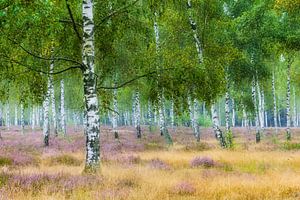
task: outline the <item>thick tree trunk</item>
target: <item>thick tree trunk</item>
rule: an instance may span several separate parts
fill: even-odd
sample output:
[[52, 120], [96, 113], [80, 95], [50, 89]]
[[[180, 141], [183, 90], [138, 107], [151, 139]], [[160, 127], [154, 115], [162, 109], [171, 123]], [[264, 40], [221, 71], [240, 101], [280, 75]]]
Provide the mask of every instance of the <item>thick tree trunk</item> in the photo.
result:
[[215, 104], [214, 102], [211, 106], [212, 119], [213, 123], [213, 127], [216, 138], [218, 139], [222, 148], [226, 148], [226, 143], [222, 130], [220, 128], [219, 120], [216, 107], [215, 108]]
[[60, 108], [61, 126], [62, 131], [65, 136], [66, 134], [66, 120], [65, 105], [65, 94], [64, 89], [65, 91], [64, 86], [64, 80], [61, 80], [60, 83], [61, 92], [61, 96], [59, 97], [61, 97], [60, 101], [61, 105], [59, 106], [62, 108]]
[[256, 89], [257, 87], [255, 79], [253, 77], [252, 86], [252, 99], [254, 106], [255, 121], [256, 133], [256, 143], [259, 143], [261, 139], [261, 129], [259, 121], [259, 114], [257, 106]]
[[86, 112], [87, 123], [86, 132], [86, 158], [85, 171], [90, 172], [95, 172], [99, 170], [100, 164], [100, 126], [99, 107], [97, 95], [96, 81], [94, 61], [95, 54], [94, 43], [94, 32], [93, 9], [93, 0], [83, 0], [82, 6], [83, 24], [83, 44], [82, 55], [83, 63], [85, 68], [83, 71], [84, 93]]
[[289, 61], [287, 68], [287, 88], [286, 105], [286, 117], [287, 121], [286, 134], [286, 138], [287, 140], [291, 140], [291, 133], [290, 128], [291, 124], [290, 119], [290, 65], [291, 65]]
[[277, 135], [278, 130], [277, 117], [277, 112], [276, 97], [275, 82], [275, 73], [273, 70], [272, 83], [272, 87], [273, 103], [273, 113], [274, 127]]

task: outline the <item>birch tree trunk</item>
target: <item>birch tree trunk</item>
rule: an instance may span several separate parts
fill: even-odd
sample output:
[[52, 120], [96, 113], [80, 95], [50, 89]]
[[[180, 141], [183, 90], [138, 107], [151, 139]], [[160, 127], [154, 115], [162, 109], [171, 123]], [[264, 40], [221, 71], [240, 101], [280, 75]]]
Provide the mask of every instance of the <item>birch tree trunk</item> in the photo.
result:
[[198, 103], [196, 99], [194, 99], [193, 105], [194, 109], [193, 107], [194, 112], [193, 117], [194, 115], [194, 125], [196, 141], [199, 142], [200, 142], [200, 131], [199, 118], [198, 111], [197, 113], [198, 107]]
[[249, 122], [245, 108], [244, 104], [242, 104], [243, 119], [244, 122], [243, 123], [244, 127], [249, 128]]
[[195, 21], [194, 22], [192, 15], [193, 17], [192, 12], [193, 14], [192, 9], [192, 5], [191, 0], [188, 0], [187, 5], [188, 10], [189, 20], [190, 25], [193, 32], [193, 36], [196, 47], [196, 48], [198, 55], [199, 62], [200, 64], [203, 63], [203, 52], [202, 45], [200, 41], [200, 39], [198, 35], [197, 29], [197, 25]]
[[273, 70], [272, 82], [272, 86], [273, 102], [273, 115], [274, 113], [273, 117], [275, 130], [276, 134], [278, 133], [277, 116], [277, 110], [276, 99], [276, 95], [275, 80], [275, 73]]
[[[56, 102], [55, 98], [54, 83], [53, 79], [53, 75], [51, 74], [50, 74], [49, 79], [50, 77], [50, 89], [51, 101], [52, 111], [53, 125], [54, 135], [57, 136], [58, 136], [57, 123], [56, 109], [55, 100]], [[54, 60], [51, 60], [50, 69], [50, 73], [52, 73], [53, 73], [54, 67]], [[53, 57], [54, 51], [54, 47], [53, 47], [51, 53]]]
[[211, 106], [212, 119], [213, 123], [213, 127], [216, 138], [218, 139], [222, 148], [226, 148], [226, 143], [222, 130], [221, 131], [218, 117], [217, 110], [215, 106], [215, 104], [214, 102]]
[[194, 136], [196, 135], [195, 130], [195, 119], [194, 112], [195, 114], [194, 109], [193, 101], [190, 95], [188, 97], [188, 105], [190, 118], [190, 122], [193, 132]]
[[236, 116], [235, 109], [235, 102], [233, 98], [232, 101], [232, 127], [235, 127]]
[[293, 109], [293, 126], [296, 127], [297, 127], [297, 115], [296, 100], [296, 96], [295, 87], [293, 87], [293, 104], [294, 102]]
[[[117, 112], [118, 114], [118, 109], [117, 94], [117, 89], [114, 89], [113, 94], [113, 110], [114, 110], [112, 114], [112, 122], [114, 135], [115, 139], [118, 139], [119, 138], [118, 129], [117, 131], [118, 125], [118, 116]], [[116, 87], [116, 84], [115, 85]]]
[[261, 135], [260, 131], [261, 132], [259, 120], [259, 114], [257, 106], [257, 102], [256, 91], [257, 86], [256, 83], [255, 78], [253, 78], [252, 85], [252, 99], [254, 106], [255, 119], [256, 135], [256, 143], [259, 143], [261, 139]]
[[256, 85], [258, 98], [258, 115], [260, 128], [263, 129], [264, 127], [263, 128], [264, 124], [264, 120], [263, 105], [262, 95], [260, 87], [258, 81], [256, 81]]
[[35, 117], [36, 112], [35, 114], [35, 108], [33, 105], [32, 112], [32, 120], [31, 118], [32, 123], [31, 124], [33, 132], [35, 129], [36, 115]]
[[95, 54], [94, 43], [94, 32], [93, 9], [93, 0], [83, 0], [82, 6], [83, 24], [83, 39], [82, 58], [85, 68], [83, 71], [84, 93], [86, 112], [87, 123], [86, 132], [86, 158], [85, 171], [90, 172], [95, 172], [99, 170], [100, 164], [100, 126], [99, 107], [97, 95], [96, 81], [94, 61]]
[[287, 140], [291, 140], [291, 133], [290, 128], [291, 124], [290, 119], [290, 67], [291, 63], [289, 61], [287, 68], [287, 87], [286, 104], [286, 117], [287, 121], [286, 134], [286, 138]]
[[135, 91], [134, 100], [134, 113], [135, 125], [137, 138], [141, 138], [142, 134], [141, 136], [141, 128], [140, 124], [141, 116], [140, 99], [139, 91], [137, 90]]
[[21, 126], [22, 134], [24, 134], [25, 123], [24, 120], [24, 104], [25, 103], [21, 102]]
[[228, 90], [227, 89], [225, 96], [225, 118], [226, 130], [227, 134], [230, 130], [230, 125], [229, 120], [230, 114], [229, 101], [230, 99]]
[[152, 101], [148, 100], [148, 109], [147, 107], [148, 111], [148, 117], [147, 115], [148, 118], [149, 130], [151, 133], [152, 129], [152, 124], [153, 126], [152, 117], [152, 109], [151, 102]]
[[[163, 135], [168, 145], [172, 145], [173, 143], [173, 141], [168, 131], [165, 118], [165, 112], [164, 97], [164, 93], [163, 88], [158, 88], [158, 104], [159, 120], [160, 130], [162, 137]], [[156, 22], [157, 13], [155, 13], [154, 28], [155, 35], [156, 51], [158, 63], [157, 67], [159, 71], [158, 76], [158, 85], [159, 87], [160, 77], [160, 73], [162, 70], [162, 68], [160, 60], [160, 36], [159, 27], [157, 21]]]
[[45, 98], [43, 102], [43, 128], [44, 144], [45, 146], [49, 146], [50, 127], [49, 116], [50, 97], [51, 90], [50, 89], [50, 80], [48, 77], [48, 82], [46, 95]]
[[18, 107], [19, 106], [15, 105], [15, 114], [14, 118], [15, 116], [14, 121], [14, 125], [17, 126], [18, 124]]
[[174, 123], [174, 117], [175, 119], [174, 114], [174, 101], [172, 97], [171, 102], [170, 114], [171, 120], [171, 127], [173, 130], [175, 126]]
[[60, 104], [61, 110], [60, 108], [61, 124], [61, 128], [64, 135], [66, 135], [66, 120], [65, 105], [65, 97], [64, 80], [61, 80], [60, 83], [61, 93], [61, 97], [60, 101], [61, 105]]
[[6, 122], [7, 130], [10, 130], [10, 107], [9, 102], [6, 106]]

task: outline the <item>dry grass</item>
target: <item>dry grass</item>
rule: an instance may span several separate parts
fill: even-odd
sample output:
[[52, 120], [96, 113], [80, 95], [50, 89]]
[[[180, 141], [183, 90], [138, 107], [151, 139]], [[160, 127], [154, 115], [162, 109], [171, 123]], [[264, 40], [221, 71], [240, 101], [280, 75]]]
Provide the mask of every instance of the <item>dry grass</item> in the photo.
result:
[[[113, 161], [106, 159], [102, 162], [101, 174], [97, 175], [100, 182], [95, 185], [87, 184], [67, 190], [61, 188], [56, 192], [51, 192], [55, 183], [47, 182], [35, 192], [35, 188], [25, 192], [16, 186], [8, 186], [0, 182], [0, 199], [18, 199], [22, 200], [29, 199], [97, 199], [125, 199], [136, 200], [145, 199], [149, 200], [166, 199], [226, 199], [231, 200], [280, 199], [300, 199], [300, 150], [283, 150], [284, 141], [272, 141], [271, 137], [266, 136], [261, 144], [254, 144], [251, 139], [246, 149], [244, 145], [247, 138], [238, 134], [236, 140], [237, 144], [235, 150], [225, 150], [218, 148], [216, 142], [213, 137], [205, 135], [205, 142], [211, 147], [200, 151], [195, 148], [186, 148], [187, 143], [178, 142], [171, 148], [167, 149], [155, 148], [151, 150], [147, 147], [143, 150], [123, 150], [111, 153], [107, 152], [107, 157], [127, 158], [134, 154], [140, 158], [139, 162], [118, 162], [119, 158]], [[12, 174], [34, 174], [38, 173], [51, 174], [61, 173], [70, 176], [82, 176], [84, 157], [84, 152], [62, 152], [52, 155], [45, 153], [35, 154], [40, 162], [38, 166], [33, 165], [18, 167], [1, 166], [0, 172]], [[217, 163], [215, 167], [190, 167], [190, 161], [196, 157], [208, 157]], [[50, 163], [53, 159], [63, 155], [68, 155], [74, 160], [83, 162], [80, 166], [69, 164], [64, 164], [64, 161]], [[149, 162], [154, 159], [159, 159], [170, 166], [170, 170], [157, 169], [149, 167]], [[131, 137], [132, 132], [126, 129], [123, 136]], [[154, 142], [160, 144], [161, 140], [156, 138]], [[69, 163], [68, 157], [65, 162]], [[239, 129], [235, 131], [243, 132]], [[147, 142], [147, 138], [143, 142]]]

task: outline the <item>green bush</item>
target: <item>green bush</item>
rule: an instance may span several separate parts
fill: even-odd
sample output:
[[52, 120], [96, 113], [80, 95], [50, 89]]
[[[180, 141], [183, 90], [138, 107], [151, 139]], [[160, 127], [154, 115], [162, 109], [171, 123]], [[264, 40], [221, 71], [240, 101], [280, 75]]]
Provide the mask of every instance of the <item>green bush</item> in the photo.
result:
[[283, 149], [288, 150], [300, 150], [300, 143], [297, 143], [285, 142], [283, 146]]
[[4, 157], [0, 157], [0, 166], [8, 166], [13, 165], [13, 160], [10, 158]]
[[198, 122], [199, 123], [201, 127], [211, 127], [212, 125], [212, 121], [210, 117], [206, 116], [200, 116]]

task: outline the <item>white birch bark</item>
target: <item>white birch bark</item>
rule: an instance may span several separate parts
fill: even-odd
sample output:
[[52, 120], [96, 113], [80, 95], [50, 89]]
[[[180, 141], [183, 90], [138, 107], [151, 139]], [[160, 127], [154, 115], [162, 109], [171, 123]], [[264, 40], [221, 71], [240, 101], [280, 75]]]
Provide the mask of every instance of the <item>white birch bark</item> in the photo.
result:
[[173, 130], [175, 126], [174, 123], [175, 123], [174, 120], [175, 122], [174, 118], [175, 120], [174, 113], [174, 101], [172, 97], [171, 102], [170, 113], [171, 123], [171, 127]]
[[293, 109], [293, 126], [296, 127], [297, 127], [297, 113], [296, 100], [296, 96], [295, 87], [293, 87], [293, 104], [294, 102]]
[[18, 107], [19, 106], [15, 105], [15, 112], [14, 121], [14, 125], [17, 126], [18, 124]]
[[232, 101], [232, 127], [235, 127], [236, 118], [235, 107], [235, 102], [233, 98]]
[[60, 114], [61, 120], [60, 119], [61, 124], [61, 128], [64, 135], [66, 135], [66, 121], [65, 104], [65, 93], [64, 80], [61, 80], [60, 83], [61, 94], [60, 98], [61, 96], [60, 103], [61, 103], [60, 108], [61, 106], [60, 110]]
[[192, 10], [192, 5], [191, 0], [188, 0], [187, 5], [188, 9], [189, 21], [191, 28], [193, 32], [193, 36], [196, 47], [196, 48], [198, 55], [199, 62], [200, 64], [203, 63], [203, 50], [197, 30], [197, 23], [193, 20], [192, 13], [193, 13]]
[[22, 101], [21, 106], [21, 126], [22, 134], [24, 134], [25, 123], [24, 118], [24, 104]]
[[83, 40], [82, 57], [83, 63], [85, 67], [83, 72], [84, 92], [86, 111], [87, 115], [86, 140], [86, 163], [85, 167], [86, 171], [90, 171], [93, 172], [97, 171], [100, 166], [100, 144], [99, 140], [100, 130], [100, 122], [97, 93], [96, 88], [96, 81], [94, 61], [95, 54], [94, 43], [94, 32], [93, 9], [93, 0], [83, 0], [82, 6], [83, 24]]
[[148, 117], [147, 115], [148, 119], [148, 121], [150, 132], [152, 129], [152, 122], [153, 124], [152, 119], [152, 109], [151, 102], [152, 101], [148, 100], [148, 109], [147, 107], [148, 111]]
[[10, 130], [10, 106], [9, 102], [6, 106], [6, 124], [7, 130]]
[[272, 87], [273, 103], [273, 114], [274, 126], [276, 134], [277, 134], [278, 130], [278, 126], [277, 121], [278, 123], [277, 116], [277, 112], [276, 97], [275, 79], [275, 73], [273, 70], [272, 83]]
[[230, 112], [229, 103], [230, 99], [228, 90], [227, 89], [225, 96], [225, 118], [226, 132], [229, 132], [230, 130], [230, 124], [229, 120], [230, 122], [229, 118], [230, 116]]
[[46, 93], [45, 98], [43, 102], [43, 128], [44, 144], [45, 146], [49, 146], [50, 127], [49, 116], [50, 97], [51, 90], [50, 89], [50, 79], [48, 78], [47, 92]]
[[[50, 87], [51, 103], [52, 108], [51, 112], [52, 110], [53, 127], [54, 135], [56, 136], [58, 135], [57, 124], [56, 106], [55, 104], [56, 102], [55, 98], [54, 83], [53, 76], [54, 75], [50, 74], [49, 78], [50, 80]], [[54, 73], [53, 72], [54, 68], [54, 60], [51, 60], [50, 69], [50, 73]], [[54, 51], [54, 47], [53, 47], [51, 53], [53, 57]]]
[[[165, 112], [165, 107], [164, 100], [165, 102], [163, 88], [158, 88], [158, 104], [159, 122], [161, 135], [163, 135], [166, 141], [169, 145], [172, 145], [173, 143], [172, 139], [169, 133], [166, 125]], [[156, 20], [157, 14], [158, 13], [155, 13], [154, 26], [155, 39], [156, 47], [157, 60], [159, 61], [157, 66], [158, 70], [162, 70], [162, 67], [160, 61], [160, 33], [158, 24]], [[158, 73], [158, 84], [159, 86], [160, 77], [160, 73]]]
[[140, 99], [140, 95], [138, 90], [135, 91], [134, 100], [134, 113], [135, 125], [137, 138], [141, 138], [141, 124], [139, 123], [141, 123], [140, 119], [141, 121], [141, 116]]
[[261, 129], [265, 128], [264, 127], [264, 120], [263, 105], [262, 95], [260, 87], [258, 81], [256, 81], [257, 94], [258, 98], [258, 110], [259, 124]]
[[287, 87], [286, 104], [286, 115], [287, 123], [286, 132], [286, 136], [287, 140], [291, 140], [291, 133], [290, 128], [291, 124], [290, 117], [290, 63], [289, 61], [287, 68]]
[[33, 131], [35, 130], [35, 126], [36, 118], [35, 113], [36, 115], [35, 111], [35, 107], [33, 105], [32, 110], [32, 114], [31, 112], [32, 116], [31, 120], [32, 122], [31, 123], [31, 127]]
[[195, 121], [194, 108], [193, 101], [190, 95], [188, 97], [188, 106], [190, 119], [190, 123], [193, 131], [194, 136], [195, 134]]
[[261, 138], [261, 134], [260, 131], [261, 133], [259, 118], [259, 114], [257, 106], [257, 99], [256, 90], [257, 86], [256, 83], [255, 78], [253, 78], [252, 85], [252, 99], [254, 106], [255, 121], [256, 133], [256, 142], [259, 143]]
[[[114, 135], [115, 139], [118, 139], [119, 138], [118, 129], [117, 131], [118, 125], [118, 108], [117, 93], [117, 89], [114, 89], [113, 94], [113, 108], [114, 112], [112, 114], [112, 123]], [[115, 85], [116, 87], [116, 84]]]
[[225, 148], [226, 146], [226, 144], [224, 136], [222, 130], [220, 129], [220, 125], [218, 116], [216, 106], [215, 108], [215, 104], [214, 102], [211, 106], [212, 119], [213, 123], [213, 127], [216, 138], [219, 140], [221, 147]]

